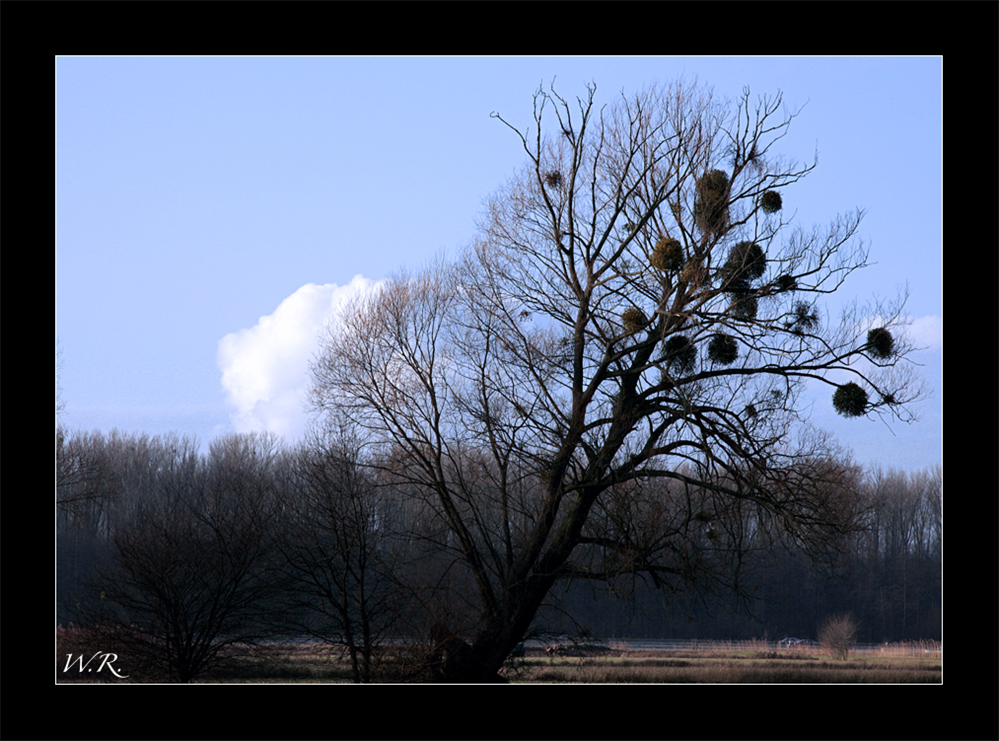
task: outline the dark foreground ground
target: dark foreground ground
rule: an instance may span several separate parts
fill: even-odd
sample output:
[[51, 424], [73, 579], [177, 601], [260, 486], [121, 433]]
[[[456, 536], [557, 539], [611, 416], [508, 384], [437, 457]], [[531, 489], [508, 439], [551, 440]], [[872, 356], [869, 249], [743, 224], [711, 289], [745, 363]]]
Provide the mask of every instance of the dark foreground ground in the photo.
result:
[[[530, 644], [508, 661], [502, 676], [510, 683], [580, 684], [603, 683], [836, 683], [878, 683], [887, 684], [940, 683], [942, 679], [942, 646], [937, 643], [901, 644], [855, 647], [846, 659], [834, 658], [820, 645], [783, 646], [764, 642], [611, 642]], [[225, 663], [195, 680], [199, 683], [343, 683], [352, 681], [350, 662], [340, 649], [314, 645], [276, 645], [234, 650]], [[373, 682], [404, 684], [412, 679], [413, 653], [397, 646], [385, 650], [374, 665]], [[137, 673], [121, 679], [105, 666], [100, 672], [78, 670], [78, 662], [67, 671], [66, 647], [60, 647], [55, 681], [162, 682], [164, 678]], [[126, 673], [127, 656], [121, 656], [114, 665]], [[87, 669], [97, 669], [100, 661], [90, 664]]]

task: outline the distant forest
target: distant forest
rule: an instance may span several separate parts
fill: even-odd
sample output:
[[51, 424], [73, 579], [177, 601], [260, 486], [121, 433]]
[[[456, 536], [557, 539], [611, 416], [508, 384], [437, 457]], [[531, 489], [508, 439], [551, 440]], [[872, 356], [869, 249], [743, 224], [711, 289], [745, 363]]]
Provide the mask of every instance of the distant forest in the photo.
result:
[[[81, 625], [113, 619], [131, 625], [144, 621], [194, 619], [223, 598], [225, 619], [216, 632], [234, 638], [299, 634], [337, 643], [348, 634], [358, 605], [366, 603], [368, 628], [383, 637], [413, 637], [432, 629], [431, 604], [461, 612], [463, 582], [440, 521], [402, 475], [389, 476], [389, 467], [308, 443], [286, 448], [269, 435], [232, 435], [218, 439], [203, 453], [193, 439], [180, 436], [60, 431], [57, 437], [57, 623]], [[942, 469], [938, 466], [915, 472], [852, 467], [850, 486], [863, 514], [860, 528], [821, 553], [807, 552], [791, 538], [753, 549], [754, 524], [696, 512], [687, 522], [703, 526], [705, 553], [719, 540], [740, 537], [738, 560], [717, 584], [667, 589], [626, 573], [608, 582], [566, 580], [535, 619], [534, 632], [554, 631], [605, 638], [767, 639], [815, 637], [819, 624], [831, 614], [852, 614], [861, 643], [941, 638], [941, 535]], [[448, 590], [449, 600], [431, 600], [434, 590]], [[669, 500], [677, 492], [656, 492]], [[172, 614], [186, 608], [194, 615]]]

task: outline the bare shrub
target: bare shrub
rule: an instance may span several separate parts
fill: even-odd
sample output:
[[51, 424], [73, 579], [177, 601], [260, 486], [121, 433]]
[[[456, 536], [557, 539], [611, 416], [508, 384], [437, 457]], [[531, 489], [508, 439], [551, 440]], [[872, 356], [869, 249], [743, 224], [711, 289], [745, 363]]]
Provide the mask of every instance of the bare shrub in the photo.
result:
[[845, 660], [848, 656], [850, 649], [856, 641], [857, 625], [851, 614], [842, 614], [828, 617], [821, 626], [818, 633], [820, 643], [834, 658]]

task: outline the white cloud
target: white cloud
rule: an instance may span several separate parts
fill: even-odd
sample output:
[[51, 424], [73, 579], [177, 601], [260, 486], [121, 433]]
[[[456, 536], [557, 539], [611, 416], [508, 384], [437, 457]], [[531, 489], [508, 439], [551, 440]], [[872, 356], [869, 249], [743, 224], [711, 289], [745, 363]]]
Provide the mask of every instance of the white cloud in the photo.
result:
[[231, 418], [237, 432], [271, 431], [293, 441], [303, 432], [307, 423], [306, 399], [309, 381], [309, 364], [318, 346], [320, 332], [332, 318], [342, 300], [376, 286], [375, 282], [357, 275], [347, 286], [306, 284], [282, 301], [272, 314], [262, 317], [254, 327], [228, 334], [219, 341], [217, 359], [227, 400], [231, 408]]
[[943, 335], [942, 317], [934, 315], [915, 318], [907, 329], [907, 334], [917, 348], [942, 349]]

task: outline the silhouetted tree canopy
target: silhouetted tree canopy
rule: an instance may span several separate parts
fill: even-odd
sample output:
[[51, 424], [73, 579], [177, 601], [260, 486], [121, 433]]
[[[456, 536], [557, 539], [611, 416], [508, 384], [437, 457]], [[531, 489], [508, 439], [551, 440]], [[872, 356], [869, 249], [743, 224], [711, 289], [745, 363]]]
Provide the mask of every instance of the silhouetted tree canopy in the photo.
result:
[[[677, 81], [597, 106], [595, 87], [575, 101], [543, 88], [535, 94], [532, 125], [521, 129], [495, 114], [520, 140], [527, 160], [522, 170], [491, 197], [475, 243], [456, 260], [400, 276], [346, 308], [331, 329], [313, 369], [316, 408], [347, 414], [374, 450], [392, 448], [400, 467], [444, 525], [447, 545], [476, 588], [476, 621], [463, 632], [470, 648], [460, 667], [450, 666], [453, 679], [489, 680], [526, 630], [554, 584], [563, 579], [615, 580], [625, 573], [647, 577], [667, 592], [731, 574], [732, 560], [703, 558], [698, 567], [674, 556], [694, 542], [689, 512], [628, 506], [611, 517], [610, 503], [661, 482], [702, 489], [752, 510], [776, 536], [830, 543], [855, 525], [855, 513], [829, 440], [807, 428], [798, 403], [805, 382], [829, 384], [836, 410], [848, 416], [875, 414], [903, 420], [920, 388], [904, 362], [911, 347], [897, 338], [887, 359], [885, 333], [903, 325], [902, 302], [853, 309], [837, 323], [822, 324], [815, 306], [866, 264], [867, 252], [857, 238], [862, 212], [835, 217], [827, 227], [801, 228], [776, 215], [794, 185], [813, 170], [774, 151], [796, 114], [781, 115], [781, 95], [752, 100], [748, 91], [732, 105], [715, 99], [708, 88]], [[718, 551], [738, 554], [738, 540], [720, 538]], [[874, 316], [883, 328], [868, 338], [861, 333]]]

